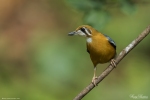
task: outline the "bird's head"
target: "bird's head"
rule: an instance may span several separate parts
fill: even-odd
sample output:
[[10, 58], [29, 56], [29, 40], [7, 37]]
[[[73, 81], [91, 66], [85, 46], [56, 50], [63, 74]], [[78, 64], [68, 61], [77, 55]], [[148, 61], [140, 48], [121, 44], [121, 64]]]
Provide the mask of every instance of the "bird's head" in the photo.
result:
[[81, 25], [83, 26], [79, 26], [75, 31], [71, 32], [68, 34], [69, 36], [78, 35], [86, 37], [91, 37], [95, 34], [93, 34], [95, 30], [96, 31], [95, 29], [88, 25]]

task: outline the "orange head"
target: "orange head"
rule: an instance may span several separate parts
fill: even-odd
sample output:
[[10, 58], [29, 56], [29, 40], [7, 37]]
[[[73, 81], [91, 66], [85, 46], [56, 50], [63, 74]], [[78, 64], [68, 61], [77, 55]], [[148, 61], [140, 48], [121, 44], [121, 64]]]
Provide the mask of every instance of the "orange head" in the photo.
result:
[[82, 25], [78, 27], [75, 31], [71, 32], [68, 34], [69, 36], [78, 35], [86, 37], [91, 37], [96, 33], [98, 32], [95, 30], [95, 29], [88, 25]]

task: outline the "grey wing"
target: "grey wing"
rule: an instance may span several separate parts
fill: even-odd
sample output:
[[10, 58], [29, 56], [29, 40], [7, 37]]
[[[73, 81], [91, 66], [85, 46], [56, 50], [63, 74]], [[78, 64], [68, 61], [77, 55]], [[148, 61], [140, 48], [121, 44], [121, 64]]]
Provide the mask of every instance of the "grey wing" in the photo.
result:
[[110, 44], [116, 49], [116, 43], [108, 36], [104, 34], [104, 36], [106, 36]]

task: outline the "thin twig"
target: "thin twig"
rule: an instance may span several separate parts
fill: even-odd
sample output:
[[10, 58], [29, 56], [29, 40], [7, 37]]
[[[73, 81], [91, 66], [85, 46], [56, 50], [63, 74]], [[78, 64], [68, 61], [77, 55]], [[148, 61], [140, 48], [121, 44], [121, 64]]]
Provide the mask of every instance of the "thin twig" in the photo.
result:
[[[149, 34], [150, 30], [150, 24], [138, 37], [129, 44], [126, 48], [121, 51], [121, 52], [115, 60], [116, 62], [116, 66], [130, 51], [137, 45]], [[83, 92], [82, 90], [73, 100], [80, 100], [94, 88], [95, 87], [92, 83], [90, 84], [84, 89], [83, 88]], [[99, 84], [111, 71], [115, 68], [110, 64], [102, 73], [98, 78], [96, 81], [96, 84]]]

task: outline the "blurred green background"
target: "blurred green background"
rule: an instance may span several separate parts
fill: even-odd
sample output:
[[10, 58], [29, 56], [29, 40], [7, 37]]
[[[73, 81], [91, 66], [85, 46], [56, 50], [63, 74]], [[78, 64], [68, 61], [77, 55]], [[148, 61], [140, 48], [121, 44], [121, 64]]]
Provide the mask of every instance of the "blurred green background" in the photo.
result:
[[[117, 43], [117, 54], [123, 49], [145, 29], [150, 23], [150, 0], [0, 0], [0, 99], [17, 98], [21, 100], [71, 100], [83, 89], [90, 83], [93, 76], [93, 66], [88, 53], [86, 51], [85, 38], [76, 36], [72, 37], [67, 36], [68, 33], [74, 30], [79, 26], [83, 24], [87, 24], [91, 25], [103, 33], [111, 37]], [[140, 100], [144, 99], [149, 100], [150, 98], [150, 90], [149, 86], [150, 82], [150, 36], [147, 36], [144, 40], [125, 57], [119, 64], [116, 69], [111, 72], [102, 82], [87, 95], [82, 100], [134, 100], [136, 97]], [[108, 64], [98, 65], [97, 76], [106, 68]]]

